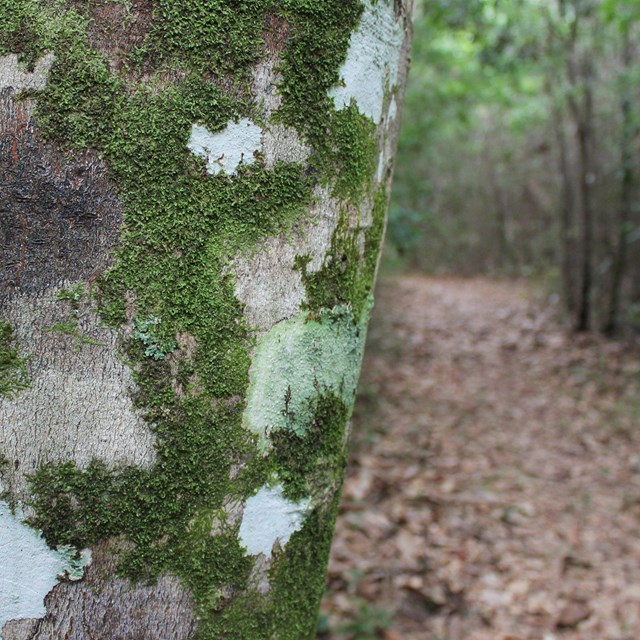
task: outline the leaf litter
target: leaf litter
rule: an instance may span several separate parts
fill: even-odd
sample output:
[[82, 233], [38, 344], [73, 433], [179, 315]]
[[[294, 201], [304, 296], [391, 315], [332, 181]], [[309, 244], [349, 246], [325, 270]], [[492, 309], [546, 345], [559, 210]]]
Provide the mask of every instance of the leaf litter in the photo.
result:
[[558, 321], [558, 310], [524, 283], [516, 282], [400, 275], [381, 281], [353, 424], [352, 452], [331, 560], [320, 637], [344, 640], [639, 640], [640, 631], [640, 342], [612, 341], [592, 335], [574, 335]]

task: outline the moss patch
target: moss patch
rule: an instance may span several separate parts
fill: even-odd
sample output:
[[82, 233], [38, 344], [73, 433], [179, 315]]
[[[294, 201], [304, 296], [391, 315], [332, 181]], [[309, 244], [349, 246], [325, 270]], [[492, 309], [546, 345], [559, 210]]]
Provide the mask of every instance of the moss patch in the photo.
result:
[[339, 82], [339, 68], [346, 58], [352, 31], [356, 28], [363, 9], [361, 0], [344, 0], [338, 3], [327, 0], [282, 0], [280, 12], [291, 25], [291, 35], [283, 54], [281, 69], [283, 81], [279, 89], [284, 99], [281, 114], [285, 121], [299, 130], [315, 143], [327, 133], [327, 124], [334, 113], [332, 100], [327, 95], [330, 88]]
[[312, 496], [316, 504], [326, 500], [327, 495], [334, 496], [337, 480], [342, 478], [347, 461], [347, 450], [345, 438], [345, 428], [351, 413], [351, 406], [338, 396], [330, 393], [320, 396], [317, 400], [312, 422], [306, 434], [302, 435], [290, 430], [276, 431], [271, 437], [274, 447], [270, 457], [278, 478], [283, 484], [285, 497], [293, 501]]
[[360, 114], [354, 102], [349, 107], [333, 113], [330, 119], [327, 133], [322, 142], [316, 143], [317, 161], [325, 180], [332, 185], [334, 195], [353, 204], [359, 205], [366, 194], [371, 191], [371, 186], [378, 150], [377, 140], [375, 136], [376, 128], [372, 120]]
[[15, 335], [12, 326], [6, 322], [0, 321], [0, 398], [6, 398], [13, 399], [20, 391], [29, 387], [29, 378], [26, 365], [27, 363], [26, 359], [21, 356], [17, 347]]
[[314, 152], [310, 162], [318, 171], [324, 184], [330, 184], [336, 196], [357, 204], [367, 190], [373, 173], [377, 143], [373, 121], [359, 113], [354, 103], [340, 111], [335, 111], [332, 99], [328, 97], [328, 90], [339, 82], [339, 68], [346, 58], [352, 31], [356, 28], [363, 9], [361, 0], [345, 0], [339, 3], [333, 3], [326, 0], [283, 0], [281, 8], [282, 14], [291, 24], [292, 35], [284, 51], [281, 67], [283, 81], [279, 88], [284, 100], [279, 116], [285, 123], [296, 128], [304, 138], [312, 144]]
[[310, 640], [315, 637], [318, 607], [325, 588], [326, 579], [324, 570], [319, 572], [318, 567], [326, 567], [331, 546], [340, 496], [339, 490], [328, 505], [319, 506], [308, 516], [302, 529], [293, 534], [285, 550], [280, 552], [274, 561], [269, 574], [271, 590], [268, 597], [251, 588], [233, 601], [223, 610], [203, 625], [203, 637], [230, 640]]
[[[364, 229], [353, 229], [348, 226], [345, 212], [332, 238], [331, 247], [326, 256], [322, 269], [316, 272], [310, 272], [308, 268], [310, 256], [297, 256], [296, 267], [301, 272], [306, 288], [308, 300], [306, 307], [313, 311], [348, 304], [352, 305], [356, 321], [360, 321], [361, 315], [366, 308], [368, 299], [372, 292], [380, 246], [383, 238], [387, 203], [386, 189], [379, 187], [374, 196], [372, 225]], [[364, 238], [364, 253], [360, 244], [362, 234]]]
[[139, 54], [140, 58], [155, 65], [159, 63], [172, 66], [176, 64], [194, 69], [200, 74], [219, 77], [233, 73], [236, 81], [246, 75], [251, 64], [257, 61], [262, 43], [262, 31], [267, 12], [273, 5], [273, 0], [190, 0], [178, 2], [171, 0], [158, 0], [154, 3], [153, 22], [149, 37]]

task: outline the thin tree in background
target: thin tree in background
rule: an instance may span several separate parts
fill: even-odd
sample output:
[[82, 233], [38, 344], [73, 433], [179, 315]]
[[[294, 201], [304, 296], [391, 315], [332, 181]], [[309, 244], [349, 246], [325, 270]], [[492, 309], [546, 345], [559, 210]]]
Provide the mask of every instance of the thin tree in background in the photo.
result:
[[620, 163], [620, 200], [617, 224], [618, 228], [617, 240], [613, 262], [608, 314], [604, 328], [605, 333], [612, 336], [619, 331], [622, 289], [628, 266], [628, 239], [632, 228], [632, 224], [636, 171], [634, 142], [639, 132], [637, 117], [633, 109], [631, 83], [631, 75], [634, 58], [634, 49], [631, 37], [631, 20], [622, 20], [620, 25], [622, 42], [620, 90], [620, 107], [622, 124], [621, 128], [620, 143], [621, 156]]

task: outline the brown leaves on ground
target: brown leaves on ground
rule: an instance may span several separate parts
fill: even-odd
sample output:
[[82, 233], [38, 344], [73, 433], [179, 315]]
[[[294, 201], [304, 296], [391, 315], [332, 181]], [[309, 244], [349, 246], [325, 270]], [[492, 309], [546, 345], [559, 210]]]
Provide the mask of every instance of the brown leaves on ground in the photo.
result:
[[354, 445], [330, 567], [329, 592], [323, 606], [329, 624], [324, 638], [408, 640], [638, 640], [640, 633], [640, 355], [639, 345], [570, 334], [555, 321], [555, 308], [532, 299], [525, 285], [483, 280], [439, 279], [413, 276], [390, 279], [381, 284], [354, 422]]

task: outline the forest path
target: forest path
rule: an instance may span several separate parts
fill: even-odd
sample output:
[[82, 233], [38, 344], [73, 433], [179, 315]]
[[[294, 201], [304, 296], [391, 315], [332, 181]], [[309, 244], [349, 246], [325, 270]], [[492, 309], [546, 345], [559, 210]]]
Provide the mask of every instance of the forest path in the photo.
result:
[[333, 630], [320, 637], [400, 640], [638, 640], [640, 636], [640, 353], [638, 345], [570, 334], [557, 323], [554, 309], [534, 299], [525, 284], [403, 275], [381, 281], [354, 421], [354, 446], [330, 568], [330, 591], [323, 605]]

